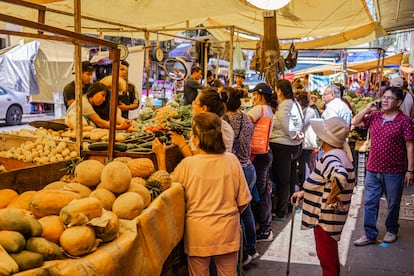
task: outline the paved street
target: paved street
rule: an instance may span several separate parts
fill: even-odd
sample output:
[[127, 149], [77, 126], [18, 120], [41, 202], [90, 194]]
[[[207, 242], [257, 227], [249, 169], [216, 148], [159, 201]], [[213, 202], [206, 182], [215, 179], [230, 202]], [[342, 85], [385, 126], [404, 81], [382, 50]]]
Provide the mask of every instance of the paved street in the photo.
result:
[[[373, 275], [386, 276], [414, 275], [413, 257], [414, 251], [414, 186], [405, 187], [401, 213], [399, 239], [393, 244], [380, 243], [363, 247], [355, 247], [352, 242], [363, 235], [363, 186], [356, 186], [348, 219], [339, 244], [340, 261], [342, 266], [340, 275], [359, 276], [369, 276]], [[274, 242], [259, 243], [257, 247], [259, 252], [263, 254], [257, 262], [247, 266], [245, 270], [247, 276], [282, 275], [287, 275], [287, 258], [288, 254], [291, 220], [289, 219], [285, 222], [273, 222], [272, 228], [275, 235]], [[290, 275], [318, 276], [323, 274], [316, 254], [312, 230], [300, 230], [301, 213], [295, 215], [292, 252], [291, 254]], [[384, 223], [386, 212], [386, 203], [383, 198], [380, 207], [378, 227], [380, 231], [379, 240], [385, 233]]]
[[52, 113], [40, 113], [38, 114], [27, 114], [23, 115], [22, 123], [21, 125], [13, 126], [6, 126], [5, 122], [4, 121], [0, 121], [0, 132], [8, 132], [14, 130], [18, 130], [23, 128], [30, 129], [36, 129], [27, 124], [29, 123], [29, 122], [37, 120], [50, 120], [55, 119], [54, 114]]

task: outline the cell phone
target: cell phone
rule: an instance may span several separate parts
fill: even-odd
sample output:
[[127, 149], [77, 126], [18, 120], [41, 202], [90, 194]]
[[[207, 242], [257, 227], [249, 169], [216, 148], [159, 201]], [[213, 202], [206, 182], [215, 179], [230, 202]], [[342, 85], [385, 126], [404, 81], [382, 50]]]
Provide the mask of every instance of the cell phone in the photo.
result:
[[381, 105], [382, 107], [381, 102], [382, 101], [378, 101], [377, 103], [376, 101], [376, 107], [377, 109], [381, 109]]

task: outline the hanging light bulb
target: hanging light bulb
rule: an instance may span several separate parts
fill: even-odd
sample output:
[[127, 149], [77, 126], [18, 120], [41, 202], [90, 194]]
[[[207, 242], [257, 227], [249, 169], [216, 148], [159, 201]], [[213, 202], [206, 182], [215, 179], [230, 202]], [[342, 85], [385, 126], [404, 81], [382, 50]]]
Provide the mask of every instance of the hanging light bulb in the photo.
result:
[[249, 3], [261, 9], [270, 10], [277, 10], [283, 7], [288, 4], [291, 0], [247, 0]]

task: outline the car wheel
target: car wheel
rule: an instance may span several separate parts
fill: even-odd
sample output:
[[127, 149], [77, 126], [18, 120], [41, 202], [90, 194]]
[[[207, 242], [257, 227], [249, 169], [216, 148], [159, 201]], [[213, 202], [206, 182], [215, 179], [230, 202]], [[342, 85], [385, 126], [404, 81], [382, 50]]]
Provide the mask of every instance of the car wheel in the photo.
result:
[[22, 119], [22, 113], [23, 113], [21, 108], [17, 106], [13, 105], [14, 106], [10, 106], [7, 112], [6, 117], [6, 124], [9, 125], [17, 125], [21, 123]]

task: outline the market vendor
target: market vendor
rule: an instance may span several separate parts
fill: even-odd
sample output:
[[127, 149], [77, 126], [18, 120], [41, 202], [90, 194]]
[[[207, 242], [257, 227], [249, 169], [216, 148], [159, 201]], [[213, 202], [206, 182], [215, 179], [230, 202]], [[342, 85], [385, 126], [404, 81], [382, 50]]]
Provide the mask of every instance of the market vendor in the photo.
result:
[[[109, 120], [110, 110], [111, 91], [112, 83], [112, 75], [102, 78], [99, 82], [103, 84], [108, 88], [108, 92], [105, 99], [104, 103], [98, 106], [93, 107], [96, 112], [101, 118], [105, 120]], [[127, 87], [127, 84], [125, 80], [120, 77], [119, 76], [118, 83], [118, 90], [117, 88], [118, 93], [123, 93], [119, 91], [126, 91]], [[121, 109], [118, 109], [119, 112], [121, 112]]]
[[[90, 86], [87, 93], [82, 97], [82, 113], [83, 117], [88, 124], [94, 123], [93, 124], [100, 128], [109, 128], [110, 124], [109, 121], [102, 118], [100, 116], [94, 109], [94, 107], [101, 106], [105, 101], [106, 96], [109, 94], [109, 90], [105, 84], [97, 82]], [[66, 114], [65, 123], [70, 127], [74, 129], [76, 125], [76, 101], [69, 106]], [[116, 130], [124, 130], [128, 129], [131, 125], [129, 120], [125, 119], [118, 115], [116, 119]]]
[[128, 119], [129, 117], [129, 111], [135, 110], [138, 108], [139, 104], [139, 94], [135, 85], [128, 81], [128, 74], [129, 64], [126, 60], [122, 60], [120, 64], [120, 70], [119, 74], [122, 79], [126, 81], [126, 83], [127, 87], [125, 91], [119, 91], [118, 98], [118, 103], [119, 101], [118, 107], [122, 112], [122, 117]]
[[[94, 69], [92, 64], [88, 61], [83, 61], [82, 64], [82, 72], [81, 76], [82, 84], [82, 91], [84, 95], [87, 91], [91, 83], [92, 78]], [[66, 109], [75, 101], [75, 81], [72, 81], [64, 87], [63, 94], [64, 98], [64, 102]]]

